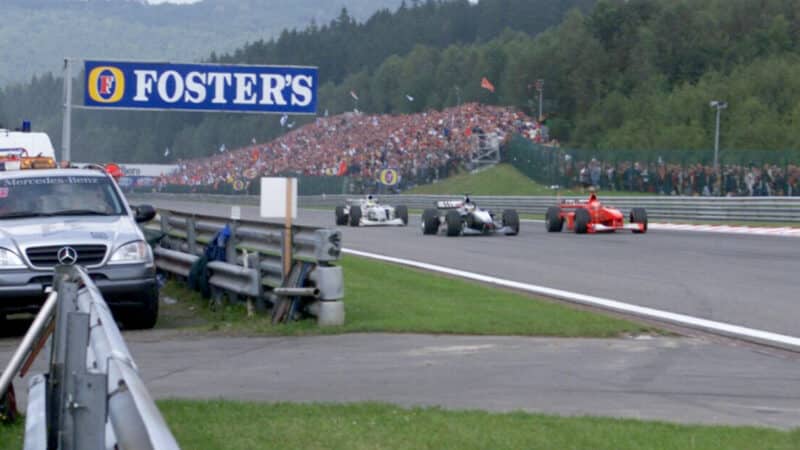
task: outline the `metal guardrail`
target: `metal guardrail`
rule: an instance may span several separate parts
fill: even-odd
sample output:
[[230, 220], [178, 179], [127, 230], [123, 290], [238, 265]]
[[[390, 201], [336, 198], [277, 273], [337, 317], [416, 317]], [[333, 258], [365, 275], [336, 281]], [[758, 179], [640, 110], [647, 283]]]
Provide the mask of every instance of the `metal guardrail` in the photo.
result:
[[[185, 278], [189, 277], [192, 268], [216, 234], [227, 225], [231, 232], [225, 248], [226, 261], [210, 261], [207, 266], [214, 303], [221, 303], [223, 293], [255, 300], [256, 310], [265, 310], [265, 301], [277, 305], [283, 301], [297, 302], [299, 297], [324, 304], [312, 307], [304, 302], [292, 304], [289, 314], [301, 308], [312, 315], [316, 315], [322, 325], [341, 325], [345, 317], [342, 301], [344, 296], [342, 267], [331, 264], [341, 257], [341, 233], [336, 230], [294, 225], [291, 234], [291, 270], [286, 277], [283, 258], [284, 228], [283, 224], [223, 218], [216, 216], [193, 214], [183, 211], [159, 209], [160, 221], [159, 230], [166, 235], [155, 250], [156, 265], [159, 269]], [[274, 319], [277, 308], [273, 308]], [[324, 317], [317, 311], [324, 311]]]
[[[604, 197], [601, 191], [598, 195], [605, 204], [619, 208], [626, 214], [633, 207], [646, 207], [649, 218], [658, 220], [756, 222], [800, 222], [800, 197], [696, 197], [666, 196]], [[520, 213], [539, 215], [543, 217], [548, 207], [556, 205], [559, 200], [554, 196], [472, 196], [473, 200], [482, 207], [497, 210], [514, 207]], [[231, 203], [232, 199], [239, 204], [258, 205], [258, 196], [230, 196], [199, 194], [147, 194], [146, 198], [159, 198], [175, 200]], [[431, 208], [437, 200], [451, 199], [458, 196], [426, 195], [383, 195], [380, 200], [393, 205], [403, 204], [414, 209]], [[341, 204], [353, 195], [299, 196], [300, 207], [334, 207]], [[581, 200], [587, 197], [561, 197], [565, 199]]]
[[26, 450], [58, 449], [63, 450], [98, 450], [107, 448], [160, 450], [179, 449], [178, 445], [141, 379], [136, 365], [101, 293], [83, 268], [76, 266], [58, 266], [54, 279], [54, 290], [37, 316], [0, 379], [0, 396], [9, 389], [14, 376], [35, 357], [52, 333], [49, 373], [30, 378], [24, 444]]

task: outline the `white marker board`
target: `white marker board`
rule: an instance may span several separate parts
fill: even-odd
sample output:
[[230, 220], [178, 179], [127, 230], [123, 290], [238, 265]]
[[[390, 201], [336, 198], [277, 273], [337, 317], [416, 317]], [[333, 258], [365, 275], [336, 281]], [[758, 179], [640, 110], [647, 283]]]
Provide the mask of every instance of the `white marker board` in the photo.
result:
[[266, 218], [274, 218], [287, 219], [287, 204], [288, 202], [291, 213], [290, 218], [295, 219], [297, 216], [297, 178], [261, 177], [260, 212], [261, 217]]

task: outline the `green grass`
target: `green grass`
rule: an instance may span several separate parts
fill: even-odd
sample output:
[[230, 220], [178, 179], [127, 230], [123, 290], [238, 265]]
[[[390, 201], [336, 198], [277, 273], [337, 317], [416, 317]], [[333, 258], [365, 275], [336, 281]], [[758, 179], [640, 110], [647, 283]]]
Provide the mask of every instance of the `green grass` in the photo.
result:
[[[437, 408], [407, 408], [375, 403], [362, 403], [341, 405], [327, 404], [255, 403], [249, 402], [168, 400], [157, 402], [181, 448], [194, 450], [215, 449], [304, 449], [308, 450], [325, 449], [359, 450], [376, 449], [430, 449], [434, 450], [505, 449], [667, 450], [718, 449], [790, 450], [800, 448], [800, 429], [785, 431], [751, 427], [700, 426], [590, 417], [562, 417], [523, 413], [490, 413], [478, 411], [450, 411]], [[21, 448], [22, 424], [0, 428], [0, 450]]]
[[162, 294], [180, 300], [175, 305], [164, 305], [159, 324], [160, 328], [177, 328], [188, 327], [207, 331], [275, 335], [297, 335], [327, 333], [376, 332], [494, 335], [560, 336], [569, 337], [612, 337], [627, 334], [651, 333], [655, 331], [650, 327], [613, 317], [574, 308], [565, 305], [537, 299], [527, 295], [490, 287], [472, 282], [440, 276], [394, 265], [346, 255], [341, 261], [345, 277], [345, 295], [346, 323], [343, 327], [319, 328], [312, 319], [273, 327], [266, 316], [247, 317], [244, 306], [230, 306], [221, 311], [210, 311], [204, 300], [178, 283], [169, 283]]
[[[404, 192], [402, 194], [455, 195], [462, 195], [466, 193], [477, 196], [481, 195], [532, 196], [583, 196], [589, 194], [578, 189], [565, 189], [556, 191], [535, 182], [514, 167], [509, 164], [501, 164], [474, 174], [464, 173], [452, 176], [433, 184], [421, 185]], [[654, 195], [646, 193], [636, 193], [612, 191], [602, 191], [601, 196], [609, 196]]]
[[467, 193], [474, 195], [553, 195], [554, 191], [536, 183], [509, 164], [501, 164], [494, 167], [487, 169], [476, 174], [464, 173], [449, 177], [436, 183], [418, 186], [403, 193], [405, 194], [460, 195]]

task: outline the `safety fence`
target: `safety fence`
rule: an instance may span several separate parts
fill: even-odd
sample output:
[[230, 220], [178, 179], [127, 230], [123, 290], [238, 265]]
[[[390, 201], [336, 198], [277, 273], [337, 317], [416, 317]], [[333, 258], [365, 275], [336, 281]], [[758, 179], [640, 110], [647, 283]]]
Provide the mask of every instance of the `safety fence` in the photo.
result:
[[[344, 321], [344, 293], [342, 267], [333, 264], [341, 257], [341, 233], [337, 230], [295, 225], [288, 230], [281, 224], [202, 215], [180, 210], [159, 208], [160, 224], [158, 230], [165, 236], [154, 250], [156, 264], [159, 269], [192, 282], [199, 260], [206, 257], [204, 274], [199, 275], [207, 285], [213, 307], [221, 306], [225, 297], [234, 301], [244, 300], [252, 303], [257, 312], [264, 312], [270, 303], [273, 323], [293, 320], [307, 314], [315, 316], [320, 325], [341, 325]], [[211, 245], [220, 245], [218, 258], [208, 258], [208, 250]], [[222, 243], [214, 241], [220, 230], [227, 230], [227, 239]]]
[[714, 169], [714, 151], [705, 149], [577, 149], [536, 144], [516, 134], [503, 148], [502, 159], [538, 183], [569, 188], [582, 185], [593, 185], [605, 190], [612, 190], [632, 192], [686, 195], [783, 196], [800, 196], [800, 150], [790, 149], [777, 151], [767, 150], [723, 150], [718, 153], [719, 177]]
[[[788, 197], [693, 197], [668, 196], [602, 197], [601, 193], [600, 198], [606, 205], [621, 209], [626, 215], [632, 207], [644, 207], [650, 219], [666, 221], [701, 221], [756, 222], [772, 222], [791, 223], [800, 222], [800, 198]], [[498, 210], [513, 208], [524, 214], [539, 215], [543, 218], [548, 207], [556, 205], [560, 200], [554, 196], [471, 196], [476, 204], [483, 208]], [[213, 202], [257, 205], [259, 199], [254, 196], [172, 195], [161, 194], [156, 196], [150, 195], [144, 198], [182, 201]], [[431, 195], [387, 195], [379, 198], [383, 202], [395, 205], [403, 204], [413, 209], [433, 208], [435, 201], [457, 198], [453, 196]], [[333, 208], [352, 196], [343, 195], [329, 195], [325, 196], [301, 196], [299, 202], [301, 207], [329, 207], [333, 218]], [[586, 198], [564, 197], [560, 199], [582, 200]]]
[[137, 367], [102, 295], [85, 270], [77, 266], [58, 266], [56, 270], [53, 289], [0, 378], [0, 397], [11, 393], [11, 382], [17, 374], [24, 375], [51, 335], [48, 373], [30, 377], [24, 440], [24, 449], [29, 450], [60, 449], [66, 450], [135, 449], [167, 450], [180, 448], [139, 375]]

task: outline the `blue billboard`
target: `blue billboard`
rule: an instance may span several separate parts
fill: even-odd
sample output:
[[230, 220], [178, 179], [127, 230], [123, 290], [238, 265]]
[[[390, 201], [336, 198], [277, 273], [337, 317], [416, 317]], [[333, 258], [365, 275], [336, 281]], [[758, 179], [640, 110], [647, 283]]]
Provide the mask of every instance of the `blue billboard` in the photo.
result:
[[100, 61], [85, 61], [84, 106], [95, 108], [251, 112], [291, 114], [316, 114], [318, 68], [287, 66], [251, 66]]

